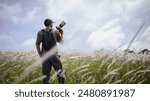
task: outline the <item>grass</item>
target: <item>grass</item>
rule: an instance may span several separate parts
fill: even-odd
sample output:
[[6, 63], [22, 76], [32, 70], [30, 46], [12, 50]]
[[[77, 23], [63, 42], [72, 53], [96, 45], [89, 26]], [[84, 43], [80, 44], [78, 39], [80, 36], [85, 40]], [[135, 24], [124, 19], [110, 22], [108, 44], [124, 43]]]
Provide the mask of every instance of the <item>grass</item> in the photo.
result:
[[[123, 52], [115, 52], [111, 53], [111, 52], [104, 50], [100, 50], [102, 51], [96, 51], [91, 53], [75, 52], [61, 52], [61, 58], [63, 65], [64, 70], [68, 84], [107, 84], [105, 83], [113, 84], [117, 83], [118, 84], [132, 84], [145, 83], [149, 84], [150, 82], [150, 55], [146, 54], [127, 54], [124, 56]], [[25, 69], [39, 58], [36, 52], [37, 51], [30, 50], [32, 51], [0, 51], [0, 83], [3, 84], [9, 84], [14, 83], [15, 80], [20, 77], [20, 76]], [[36, 69], [33, 69], [31, 73], [30, 73], [23, 79], [19, 82], [17, 83], [33, 83], [38, 84], [42, 83], [41, 81], [42, 77], [41, 70], [41, 65], [38, 65]], [[52, 83], [57, 84], [58, 82], [57, 78], [56, 77]], [[51, 77], [55, 73], [53, 68], [51, 72]]]

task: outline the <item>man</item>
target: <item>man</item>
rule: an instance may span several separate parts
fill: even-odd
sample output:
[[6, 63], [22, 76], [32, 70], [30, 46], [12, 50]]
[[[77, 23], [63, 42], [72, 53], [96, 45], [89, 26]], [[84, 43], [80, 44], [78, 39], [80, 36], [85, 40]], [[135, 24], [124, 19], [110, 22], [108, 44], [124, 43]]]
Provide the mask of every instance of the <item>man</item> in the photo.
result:
[[[36, 46], [37, 51], [40, 57], [41, 57], [46, 53], [51, 51], [51, 49], [57, 45], [57, 42], [61, 43], [63, 40], [63, 30], [58, 31], [53, 29], [53, 24], [54, 22], [50, 19], [46, 19], [44, 22], [44, 24], [46, 28], [39, 31], [37, 35]], [[58, 72], [57, 78], [58, 76], [59, 83], [64, 84], [65, 82], [65, 76], [63, 72], [62, 64], [60, 60], [58, 55], [58, 51], [57, 50], [54, 54], [44, 61], [42, 61], [42, 74], [47, 77], [43, 78], [43, 83], [45, 84], [49, 84], [50, 74], [50, 73], [52, 66], [53, 66], [56, 72]], [[40, 45], [42, 42], [42, 48], [41, 50]]]

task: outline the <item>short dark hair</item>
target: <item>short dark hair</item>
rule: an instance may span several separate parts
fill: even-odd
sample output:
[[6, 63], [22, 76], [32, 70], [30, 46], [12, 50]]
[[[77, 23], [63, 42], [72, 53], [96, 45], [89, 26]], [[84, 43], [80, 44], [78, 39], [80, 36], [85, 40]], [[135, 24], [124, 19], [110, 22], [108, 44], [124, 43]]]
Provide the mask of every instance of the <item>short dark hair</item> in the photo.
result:
[[44, 24], [46, 27], [53, 23], [54, 23], [51, 19], [47, 18], [46, 20], [45, 18]]

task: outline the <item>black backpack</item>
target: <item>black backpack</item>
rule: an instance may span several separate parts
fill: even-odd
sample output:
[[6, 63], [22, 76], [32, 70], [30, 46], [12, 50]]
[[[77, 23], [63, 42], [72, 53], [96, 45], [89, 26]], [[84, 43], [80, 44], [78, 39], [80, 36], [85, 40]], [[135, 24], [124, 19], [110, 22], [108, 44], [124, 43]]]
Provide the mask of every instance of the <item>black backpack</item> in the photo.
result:
[[48, 31], [45, 31], [43, 28], [42, 30], [43, 34], [42, 41], [42, 48], [44, 48], [44, 50], [48, 51], [53, 48], [56, 44], [56, 41], [53, 34], [53, 30], [52, 29]]

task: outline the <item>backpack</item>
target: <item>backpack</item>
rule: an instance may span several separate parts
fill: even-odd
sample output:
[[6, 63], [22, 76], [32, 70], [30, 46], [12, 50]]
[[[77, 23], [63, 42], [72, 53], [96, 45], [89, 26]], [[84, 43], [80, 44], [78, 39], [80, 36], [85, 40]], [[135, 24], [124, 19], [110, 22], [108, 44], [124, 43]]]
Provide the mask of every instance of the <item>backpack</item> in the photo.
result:
[[42, 30], [43, 34], [42, 41], [42, 48], [47, 51], [48, 51], [53, 48], [56, 44], [56, 41], [53, 34], [53, 30], [45, 31], [43, 28]]

